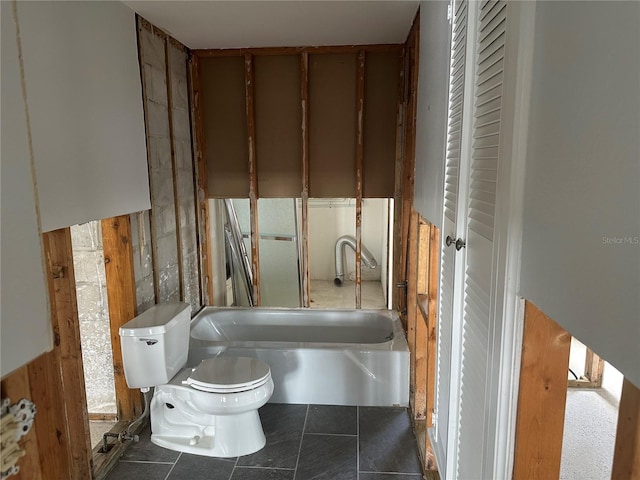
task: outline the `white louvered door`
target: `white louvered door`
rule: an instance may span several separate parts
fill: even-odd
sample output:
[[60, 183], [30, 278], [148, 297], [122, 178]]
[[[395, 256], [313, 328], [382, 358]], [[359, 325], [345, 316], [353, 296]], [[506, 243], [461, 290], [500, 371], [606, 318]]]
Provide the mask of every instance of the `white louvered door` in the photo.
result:
[[491, 466], [486, 464], [493, 448], [492, 441], [495, 424], [488, 420], [494, 416], [489, 413], [496, 407], [488, 402], [493, 397], [489, 389], [494, 388], [489, 367], [492, 357], [497, 354], [491, 342], [493, 335], [496, 294], [494, 287], [495, 279], [495, 250], [494, 240], [497, 186], [500, 150], [507, 11], [506, 1], [482, 1], [478, 9], [475, 54], [475, 89], [473, 99], [473, 122], [468, 179], [466, 246], [466, 264], [464, 282], [464, 307], [462, 327], [462, 354], [460, 367], [460, 400], [459, 409], [457, 471], [455, 477], [460, 479], [483, 478], [491, 471]]
[[[457, 1], [453, 3], [452, 46], [448, 130], [441, 260], [441, 299], [438, 323], [438, 344], [436, 385], [435, 424], [432, 438], [441, 478], [462, 479], [491, 478], [494, 470], [496, 424], [496, 373], [490, 369], [499, 354], [499, 346], [494, 345], [495, 331], [495, 305], [505, 293], [496, 289], [497, 249], [494, 241], [502, 117], [507, 5], [505, 0]], [[465, 248], [458, 249], [446, 243], [447, 236], [465, 242]]]
[[452, 345], [454, 334], [454, 318], [459, 315], [460, 302], [455, 301], [456, 284], [460, 279], [456, 272], [461, 266], [455, 248], [445, 242], [447, 236], [454, 239], [458, 237], [458, 230], [462, 231], [463, 225], [458, 225], [459, 208], [464, 206], [464, 199], [459, 198], [461, 190], [459, 183], [460, 178], [463, 122], [463, 109], [465, 94], [468, 6], [467, 0], [454, 0], [452, 7], [452, 50], [450, 64], [449, 108], [447, 134], [446, 167], [445, 176], [441, 257], [440, 302], [438, 320], [438, 331], [434, 428], [432, 434], [432, 441], [441, 475], [446, 471], [446, 463], [450, 426], [450, 422], [455, 422], [455, 418], [450, 418], [450, 413], [455, 414], [457, 409], [451, 409], [450, 402], [457, 400], [451, 396], [452, 356]]

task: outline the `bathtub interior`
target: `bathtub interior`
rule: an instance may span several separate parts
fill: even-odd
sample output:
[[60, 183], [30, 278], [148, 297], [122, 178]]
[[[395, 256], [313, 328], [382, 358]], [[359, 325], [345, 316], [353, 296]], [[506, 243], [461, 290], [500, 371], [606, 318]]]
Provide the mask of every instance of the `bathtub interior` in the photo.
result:
[[299, 403], [372, 406], [407, 406], [409, 394], [409, 352], [403, 329], [396, 312], [388, 310], [330, 310], [206, 307], [192, 322], [188, 366], [197, 366], [203, 359], [219, 356], [242, 356], [258, 358], [270, 366], [275, 388], [270, 402], [281, 403]]

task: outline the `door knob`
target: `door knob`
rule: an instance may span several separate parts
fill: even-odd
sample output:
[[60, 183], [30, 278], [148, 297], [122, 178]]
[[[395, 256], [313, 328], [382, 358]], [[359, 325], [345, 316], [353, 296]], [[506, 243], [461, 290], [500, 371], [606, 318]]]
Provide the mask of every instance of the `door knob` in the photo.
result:
[[460, 238], [454, 240], [454, 238], [450, 236], [446, 236], [445, 243], [447, 247], [448, 247], [455, 244], [455, 247], [457, 251], [458, 251], [465, 247], [466, 245], [465, 241]]

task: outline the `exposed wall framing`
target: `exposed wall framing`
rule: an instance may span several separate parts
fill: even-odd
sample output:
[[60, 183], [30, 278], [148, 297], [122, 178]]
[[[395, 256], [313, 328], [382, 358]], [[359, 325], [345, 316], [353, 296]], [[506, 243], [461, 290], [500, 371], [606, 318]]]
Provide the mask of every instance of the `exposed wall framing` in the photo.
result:
[[516, 422], [516, 431], [514, 469], [513, 477], [515, 480], [526, 479], [559, 478], [567, 388], [567, 376], [571, 336], [555, 322], [538, 309], [535, 305], [527, 301], [525, 307], [525, 314], [518, 401], [518, 414]]
[[252, 292], [253, 296], [253, 304], [259, 306], [261, 302], [260, 293], [260, 270], [259, 247], [258, 212], [258, 207], [257, 203], [258, 195], [258, 185], [256, 151], [256, 135], [255, 112], [254, 89], [254, 77], [253, 56], [248, 53], [244, 55], [245, 67], [245, 89], [247, 136], [249, 194], [250, 212], [250, 229], [251, 257], [253, 274], [252, 278], [253, 284]]
[[602, 384], [604, 368], [604, 360], [595, 354], [591, 349], [587, 348], [585, 357], [584, 376], [578, 379], [569, 379], [568, 384], [568, 388], [601, 388]]
[[189, 62], [190, 100], [193, 147], [193, 154], [195, 174], [197, 219], [198, 223], [198, 241], [201, 278], [202, 305], [209, 305], [213, 299], [213, 277], [210, 246], [211, 230], [209, 215], [208, 174], [205, 158], [202, 109], [201, 102], [201, 93], [199, 75], [199, 60], [197, 56], [189, 56]]
[[436, 470], [435, 456], [426, 432], [432, 425], [432, 415], [434, 411], [435, 365], [436, 332], [439, 258], [439, 233], [437, 228], [422, 219], [414, 209], [410, 219], [408, 248], [407, 293], [407, 336], [410, 352], [410, 408], [424, 468], [428, 471]]
[[129, 389], [124, 374], [119, 328], [137, 315], [136, 285], [135, 281], [130, 216], [124, 215], [102, 220], [102, 231], [110, 325], [113, 354], [114, 381], [116, 394], [117, 418], [121, 421], [131, 421], [142, 413], [143, 406], [140, 391]]
[[622, 393], [619, 408], [617, 429], [611, 480], [640, 480], [640, 389], [625, 379], [623, 383]]
[[301, 61], [300, 65], [301, 73], [301, 113], [302, 117], [301, 128], [302, 150], [302, 173], [301, 206], [301, 236], [301, 249], [302, 295], [302, 307], [310, 307], [310, 282], [309, 259], [308, 255], [309, 249], [308, 201], [309, 199], [309, 91], [309, 58], [307, 52], [303, 52], [300, 56]]
[[362, 271], [362, 217], [363, 183], [364, 127], [364, 107], [365, 85], [365, 52], [361, 50], [358, 54], [357, 85], [356, 92], [356, 115], [357, 120], [356, 135], [355, 179], [356, 181], [356, 207], [355, 230], [356, 245], [355, 254], [355, 305], [356, 309], [361, 309]]
[[192, 146], [188, 72], [188, 55], [185, 47], [143, 19], [138, 16], [138, 42], [142, 81], [148, 155], [151, 204], [150, 218], [155, 298], [156, 302], [185, 301], [191, 305], [193, 314], [200, 309], [203, 299], [201, 276], [203, 271], [199, 258], [198, 243], [199, 230], [198, 223], [202, 223], [201, 205], [196, 195], [197, 176], [194, 166], [194, 150]]
[[420, 16], [418, 11], [404, 47], [402, 114], [403, 134], [401, 147], [402, 155], [396, 155], [395, 199], [394, 252], [394, 285], [395, 285], [393, 305], [400, 313], [406, 327], [407, 299], [407, 262], [409, 227], [414, 195], [415, 138], [418, 76], [419, 41]]
[[[356, 258], [361, 257], [362, 200], [365, 196], [389, 198], [395, 194], [393, 178], [398, 152], [398, 99], [402, 98], [400, 85], [403, 74], [401, 66], [402, 45], [356, 46], [213, 50], [193, 51], [192, 71], [194, 91], [193, 116], [200, 120], [194, 129], [197, 159], [204, 165], [199, 170], [199, 202], [203, 194], [213, 198], [249, 198], [254, 287], [259, 287], [259, 268], [257, 198], [282, 198], [301, 197], [301, 238], [302, 306], [309, 307], [308, 214], [308, 197], [356, 197]], [[356, 308], [360, 308], [362, 274], [360, 262], [356, 260]], [[365, 65], [366, 55], [371, 55], [372, 67]], [[298, 59], [299, 67], [294, 68], [292, 59]]]
[[82, 364], [70, 230], [66, 228], [43, 234], [42, 238], [45, 252], [54, 342], [53, 350], [40, 356], [2, 380], [2, 397], [9, 397], [14, 402], [26, 397], [34, 402], [39, 410], [32, 429], [21, 442], [27, 454], [20, 462], [20, 473], [14, 478], [29, 480], [56, 478], [83, 479], [91, 478], [91, 453], [83, 369]]

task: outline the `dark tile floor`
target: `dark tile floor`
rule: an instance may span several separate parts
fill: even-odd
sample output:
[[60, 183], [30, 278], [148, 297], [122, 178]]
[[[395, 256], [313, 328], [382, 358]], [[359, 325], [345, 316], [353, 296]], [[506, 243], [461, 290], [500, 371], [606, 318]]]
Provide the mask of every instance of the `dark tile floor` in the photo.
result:
[[376, 480], [418, 480], [422, 478], [416, 443], [413, 435], [407, 410], [402, 408], [275, 404], [267, 404], [259, 410], [267, 441], [266, 447], [253, 454], [231, 459], [205, 457], [176, 452], [159, 447], [151, 443], [148, 428], [141, 436], [139, 443], [132, 445], [121, 458], [106, 480]]

